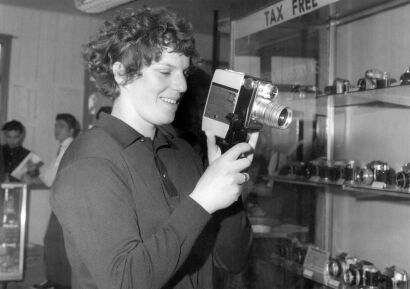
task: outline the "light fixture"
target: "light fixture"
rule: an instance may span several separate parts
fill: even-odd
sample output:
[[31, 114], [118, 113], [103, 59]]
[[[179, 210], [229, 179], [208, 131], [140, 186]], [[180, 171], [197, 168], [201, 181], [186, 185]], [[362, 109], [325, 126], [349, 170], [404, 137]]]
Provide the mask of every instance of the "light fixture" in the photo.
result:
[[74, 0], [75, 7], [79, 10], [88, 13], [100, 13], [121, 5], [126, 3], [134, 1], [135, 0]]

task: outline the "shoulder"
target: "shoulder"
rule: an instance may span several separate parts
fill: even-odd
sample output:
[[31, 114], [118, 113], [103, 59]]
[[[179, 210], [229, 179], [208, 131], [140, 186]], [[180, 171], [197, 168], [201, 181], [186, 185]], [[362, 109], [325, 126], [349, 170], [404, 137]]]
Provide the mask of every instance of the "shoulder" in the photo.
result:
[[120, 144], [101, 128], [95, 127], [91, 129], [84, 132], [75, 139], [72, 142], [65, 153], [62, 160], [60, 167], [64, 167], [68, 165], [81, 159], [92, 158], [113, 159], [121, 150]]

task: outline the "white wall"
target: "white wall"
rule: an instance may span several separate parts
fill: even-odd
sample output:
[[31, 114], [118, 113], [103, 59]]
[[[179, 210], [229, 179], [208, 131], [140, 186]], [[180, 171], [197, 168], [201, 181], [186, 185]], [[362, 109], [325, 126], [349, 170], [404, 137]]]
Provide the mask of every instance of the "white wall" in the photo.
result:
[[[8, 107], [7, 120], [15, 119], [19, 120], [27, 127], [27, 134], [24, 146], [35, 152], [47, 163], [53, 160], [57, 149], [57, 144], [54, 138], [54, 123], [55, 115], [60, 112], [70, 112], [81, 122], [83, 118], [83, 97], [84, 70], [81, 55], [81, 45], [89, 39], [90, 32], [95, 30], [96, 24], [102, 21], [91, 18], [51, 12], [47, 12], [4, 5], [0, 5], [0, 33], [14, 36], [12, 42]], [[29, 241], [41, 245], [50, 210], [48, 202], [49, 191], [45, 190], [34, 190], [29, 193], [30, 201], [28, 227]]]

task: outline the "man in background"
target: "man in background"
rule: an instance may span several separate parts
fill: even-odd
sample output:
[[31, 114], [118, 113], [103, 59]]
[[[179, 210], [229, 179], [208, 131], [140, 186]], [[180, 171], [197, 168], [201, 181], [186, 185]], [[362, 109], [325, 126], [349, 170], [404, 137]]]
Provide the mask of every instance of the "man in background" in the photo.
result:
[[[17, 182], [21, 181], [22, 175], [27, 173], [34, 177], [34, 176], [38, 176], [39, 171], [39, 167], [42, 164], [38, 156], [31, 154], [30, 156], [30, 151], [22, 146], [25, 136], [25, 128], [23, 124], [15, 119], [4, 124], [2, 128], [6, 143], [2, 147], [2, 155], [4, 167], [5, 181]], [[28, 162], [28, 157], [30, 157], [34, 160]]]
[[[71, 268], [66, 254], [62, 229], [54, 213], [52, 211], [48, 224], [44, 238], [44, 257], [46, 280], [42, 283], [33, 285], [32, 288], [39, 289], [67, 289], [71, 288]], [[73, 140], [79, 134], [79, 127], [78, 122], [74, 116], [68, 113], [59, 113], [56, 117], [54, 132], [55, 138], [59, 143], [59, 148], [58, 148], [55, 160], [42, 171], [39, 179], [32, 181], [35, 183], [42, 183], [48, 187], [52, 185], [59, 165], [63, 155]]]

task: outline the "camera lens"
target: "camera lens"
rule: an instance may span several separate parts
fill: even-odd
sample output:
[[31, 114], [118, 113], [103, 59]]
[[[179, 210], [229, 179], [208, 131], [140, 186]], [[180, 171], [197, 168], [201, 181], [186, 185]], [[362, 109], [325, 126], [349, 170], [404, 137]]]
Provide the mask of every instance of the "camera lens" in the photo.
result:
[[403, 171], [401, 171], [396, 174], [396, 185], [401, 188], [407, 188], [409, 187], [410, 179], [410, 175], [407, 173]]
[[283, 126], [285, 125], [288, 117], [289, 113], [287, 109], [288, 108], [286, 108], [282, 110], [278, 118], [278, 126], [282, 127]]
[[265, 109], [262, 113], [262, 115], [261, 119], [263, 124], [277, 128], [284, 129], [286, 129], [290, 124], [292, 120], [292, 111], [286, 107], [278, 104], [275, 102], [272, 102], [265, 104]]

